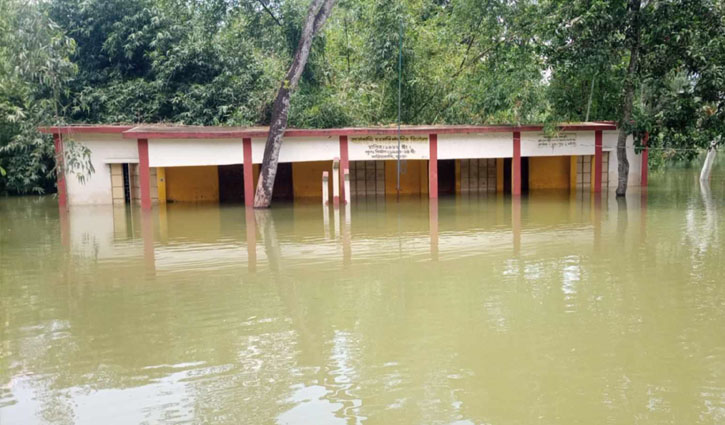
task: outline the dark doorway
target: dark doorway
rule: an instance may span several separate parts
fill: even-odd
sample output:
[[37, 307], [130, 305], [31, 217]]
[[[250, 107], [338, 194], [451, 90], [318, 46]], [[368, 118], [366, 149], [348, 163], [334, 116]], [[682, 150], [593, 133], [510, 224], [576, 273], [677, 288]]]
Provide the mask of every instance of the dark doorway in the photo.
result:
[[[504, 168], [503, 172], [504, 176], [504, 194], [512, 194], [512, 158], [504, 158]], [[528, 192], [529, 188], [529, 157], [522, 157], [521, 160], [522, 169], [521, 172], [521, 184], [522, 194]]]
[[131, 186], [130, 175], [129, 164], [125, 163], [122, 166], [123, 174], [124, 196], [124, 200], [126, 204], [129, 204], [131, 200]]
[[292, 171], [292, 163], [279, 163], [273, 189], [273, 201], [290, 201], [294, 199]]
[[239, 164], [233, 164], [231, 165], [221, 165], [218, 167], [219, 185], [219, 198], [221, 203], [240, 203], [244, 202], [244, 180], [243, 165]]
[[439, 195], [455, 195], [455, 187], [456, 183], [455, 178], [455, 160], [438, 160], [438, 191]]

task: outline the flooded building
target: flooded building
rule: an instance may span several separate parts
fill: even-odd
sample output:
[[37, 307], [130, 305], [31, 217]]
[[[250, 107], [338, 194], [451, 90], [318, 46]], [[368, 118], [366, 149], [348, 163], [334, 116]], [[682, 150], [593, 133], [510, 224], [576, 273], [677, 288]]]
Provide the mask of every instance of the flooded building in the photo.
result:
[[[403, 126], [399, 145], [397, 127], [383, 127], [316, 129], [287, 129], [280, 153], [274, 196], [277, 200], [322, 199], [322, 172], [333, 173], [333, 159], [339, 159], [341, 176], [348, 169], [350, 184], [350, 197], [400, 195], [430, 197], [498, 193], [521, 194], [530, 191], [551, 189], [599, 192], [615, 187], [617, 176], [616, 146], [618, 131], [611, 121], [562, 124], [554, 136], [545, 133], [542, 126]], [[72, 143], [88, 147], [95, 172], [81, 181], [69, 174], [58, 178], [60, 204], [113, 204], [138, 202], [146, 209], [155, 203], [176, 202], [235, 202], [252, 204], [267, 135], [267, 127], [228, 127], [75, 125], [40, 129], [54, 135], [56, 151], [61, 152]], [[626, 145], [630, 164], [629, 185], [647, 185], [646, 150], [636, 154], [631, 137]], [[330, 178], [329, 193], [334, 193]]]

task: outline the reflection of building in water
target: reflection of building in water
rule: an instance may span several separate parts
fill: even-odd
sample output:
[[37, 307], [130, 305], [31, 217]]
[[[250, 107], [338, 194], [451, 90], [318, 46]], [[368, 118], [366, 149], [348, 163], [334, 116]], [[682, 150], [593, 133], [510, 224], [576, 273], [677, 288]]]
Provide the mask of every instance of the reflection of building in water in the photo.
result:
[[[597, 247], [603, 244], [601, 235], [611, 232], [622, 221], [618, 218], [627, 211], [621, 211], [612, 197], [603, 200], [604, 205], [588, 199], [570, 198], [568, 193], [537, 192], [526, 198], [515, 197], [507, 201], [503, 197], [463, 198], [459, 200], [407, 200], [378, 208], [382, 204], [375, 198], [367, 198], [335, 212], [316, 203], [263, 211], [239, 207], [221, 207], [210, 204], [172, 204], [156, 209], [151, 213], [125, 205], [76, 206], [66, 212], [61, 231], [73, 255], [112, 267], [121, 259], [149, 273], [199, 272], [228, 270], [235, 273], [263, 269], [292, 269], [334, 263], [345, 265], [382, 262], [393, 259], [442, 260], [482, 255], [507, 257], [553, 240], [569, 240], [572, 247]], [[577, 224], [561, 231], [558, 220], [563, 216]], [[627, 208], [644, 208], [634, 197]], [[621, 238], [632, 237], [629, 232]]]
[[[323, 172], [332, 173], [332, 158], [340, 158], [340, 185], [346, 169], [350, 174], [350, 192], [353, 197], [400, 194], [435, 198], [439, 196], [490, 192], [520, 194], [529, 190], [558, 189], [599, 192], [607, 189], [616, 179], [617, 163], [609, 158], [616, 145], [617, 137], [616, 124], [600, 123], [561, 124], [557, 135], [544, 134], [542, 126], [406, 126], [401, 129], [402, 138], [399, 146], [394, 127], [319, 129], [291, 129], [286, 132], [279, 158], [280, 163], [275, 181], [274, 196], [279, 200], [312, 198], [320, 199], [322, 195], [321, 177]], [[82, 183], [74, 178], [65, 178], [65, 184], [59, 184], [59, 200], [73, 204], [132, 204], [138, 202], [147, 209], [154, 203], [179, 202], [231, 202], [251, 204], [259, 173], [268, 129], [261, 127], [113, 126], [71, 126], [42, 128], [56, 137], [58, 149], [62, 149], [62, 139], [71, 139], [89, 149], [95, 172]], [[630, 139], [627, 146], [630, 163], [629, 185], [639, 186], [644, 169]], [[401, 161], [400, 177], [398, 182], [398, 157]]]

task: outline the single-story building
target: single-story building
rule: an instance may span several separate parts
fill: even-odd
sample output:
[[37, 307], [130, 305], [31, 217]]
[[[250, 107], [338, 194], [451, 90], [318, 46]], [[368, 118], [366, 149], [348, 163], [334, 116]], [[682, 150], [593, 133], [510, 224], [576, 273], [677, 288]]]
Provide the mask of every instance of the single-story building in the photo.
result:
[[[87, 147], [95, 172], [82, 182], [70, 176], [59, 175], [58, 193], [60, 205], [131, 203], [138, 201], [145, 210], [160, 202], [244, 202], [251, 206], [268, 131], [267, 127], [217, 127], [150, 125], [73, 125], [40, 128], [44, 132], [53, 134], [57, 153], [62, 153], [67, 139]], [[518, 195], [529, 190], [558, 189], [601, 191], [616, 185], [617, 174], [616, 145], [618, 132], [613, 122], [562, 123], [555, 136], [548, 136], [541, 126], [478, 126], [466, 125], [404, 126], [400, 129], [401, 147], [400, 194], [431, 197], [497, 192]], [[288, 129], [284, 135], [274, 193], [276, 199], [322, 198], [322, 172], [332, 173], [333, 159], [340, 158], [340, 174], [349, 169], [351, 198], [397, 194], [398, 129], [393, 126], [323, 129]], [[630, 164], [629, 185], [647, 185], [646, 149], [637, 155], [630, 137], [626, 148]]]

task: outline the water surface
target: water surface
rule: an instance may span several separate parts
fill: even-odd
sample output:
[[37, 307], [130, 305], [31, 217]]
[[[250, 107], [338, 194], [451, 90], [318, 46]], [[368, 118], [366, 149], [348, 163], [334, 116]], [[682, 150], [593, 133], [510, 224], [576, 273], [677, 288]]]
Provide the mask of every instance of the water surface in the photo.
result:
[[725, 233], [723, 221], [725, 173], [714, 174], [710, 188], [701, 189], [692, 170], [674, 169], [654, 177], [646, 195], [633, 187], [625, 201], [605, 193], [599, 202], [586, 193], [536, 192], [518, 201], [498, 195], [444, 199], [432, 204], [426, 199], [366, 199], [336, 213], [315, 203], [277, 206], [270, 211], [250, 212], [240, 206], [171, 204], [144, 215], [137, 208], [77, 207], [62, 215], [53, 198], [0, 198], [0, 424], [135, 424], [140, 423], [311, 424], [725, 424]]

